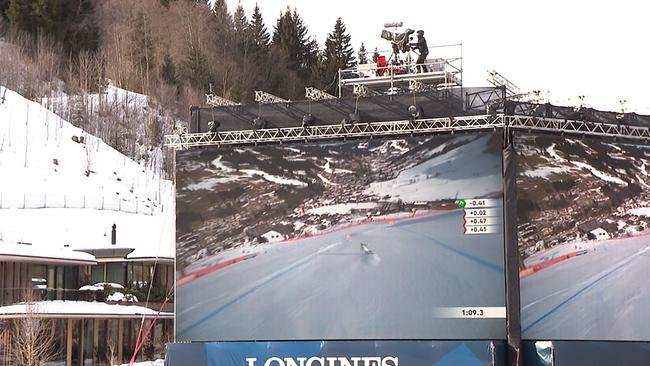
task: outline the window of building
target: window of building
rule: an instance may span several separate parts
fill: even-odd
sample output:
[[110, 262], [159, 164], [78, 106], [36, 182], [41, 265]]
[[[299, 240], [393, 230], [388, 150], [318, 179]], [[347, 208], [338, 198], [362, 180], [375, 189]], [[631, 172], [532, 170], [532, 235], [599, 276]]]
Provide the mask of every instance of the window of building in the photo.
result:
[[106, 263], [106, 282], [115, 283], [123, 285], [127, 284], [126, 283], [126, 263]]
[[147, 264], [134, 262], [130, 262], [128, 266], [129, 268], [128, 274], [129, 278], [128, 277], [130, 287], [135, 288], [144, 288], [148, 286], [151, 278], [151, 274], [150, 273], [151, 269], [151, 265]]
[[99, 264], [91, 267], [91, 284], [101, 283], [102, 282], [106, 282], [105, 279], [105, 264]]
[[47, 265], [33, 264], [29, 266], [29, 273], [31, 280], [32, 288], [35, 289], [43, 290], [47, 288], [47, 280], [48, 276]]

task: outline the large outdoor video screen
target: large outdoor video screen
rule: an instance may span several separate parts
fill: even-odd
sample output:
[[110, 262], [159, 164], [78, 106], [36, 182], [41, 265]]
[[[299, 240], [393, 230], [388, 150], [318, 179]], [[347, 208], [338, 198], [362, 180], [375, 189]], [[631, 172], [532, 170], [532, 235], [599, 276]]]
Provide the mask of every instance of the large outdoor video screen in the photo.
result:
[[517, 153], [518, 225], [519, 238], [521, 315], [523, 337], [527, 339], [578, 340], [650, 340], [650, 239], [648, 227], [650, 222], [650, 150], [647, 146], [615, 143], [605, 141], [543, 136], [523, 135], [515, 139]]
[[177, 267], [176, 328], [178, 341], [266, 340], [421, 339], [505, 339], [505, 294], [502, 192], [502, 143], [500, 135], [491, 133], [384, 140], [377, 139], [286, 145], [210, 148], [177, 152]]

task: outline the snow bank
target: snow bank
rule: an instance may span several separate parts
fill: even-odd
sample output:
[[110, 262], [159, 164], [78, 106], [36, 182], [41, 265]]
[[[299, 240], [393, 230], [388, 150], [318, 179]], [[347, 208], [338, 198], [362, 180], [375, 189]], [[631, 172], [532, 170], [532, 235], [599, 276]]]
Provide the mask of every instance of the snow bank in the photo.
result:
[[273, 175], [260, 170], [247, 169], [243, 169], [239, 171], [241, 172], [250, 176], [250, 177], [259, 176], [268, 181], [274, 183], [282, 185], [290, 185], [300, 187], [306, 187], [307, 183], [297, 180]]
[[307, 210], [308, 214], [321, 215], [334, 215], [338, 214], [341, 215], [350, 213], [354, 209], [373, 209], [378, 205], [373, 202], [363, 202], [361, 203], [351, 203], [337, 204], [318, 207]]
[[624, 181], [619, 178], [611, 176], [605, 173], [598, 170], [592, 166], [588, 164], [580, 162], [571, 162], [576, 166], [582, 169], [586, 169], [590, 171], [593, 175], [603, 180], [623, 186], [629, 185]]
[[636, 208], [628, 210], [627, 213], [631, 215], [639, 216], [643, 216], [650, 217], [650, 207], [638, 207], [640, 208]]
[[138, 300], [136, 296], [132, 294], [126, 294], [126, 295], [121, 292], [116, 292], [108, 296], [106, 300], [110, 302], [138, 302]]
[[[122, 315], [132, 315], [136, 316], [140, 315], [155, 316], [158, 311], [141, 306], [109, 304], [98, 302], [76, 301], [67, 301], [58, 300], [54, 301], [43, 301], [26, 303], [22, 303], [0, 307], [0, 316], [5, 315], [13, 315], [31, 313], [36, 313], [44, 315]], [[160, 315], [164, 317], [172, 317], [172, 313], [161, 312]]]
[[[154, 361], [149, 361], [135, 362], [132, 364], [130, 365], [135, 366], [164, 366], [164, 360], [160, 359], [158, 359]], [[124, 364], [120, 366], [131, 366], [128, 364]]]
[[534, 178], [546, 178], [551, 175], [554, 174], [569, 173], [571, 170], [571, 168], [561, 167], [555, 167], [541, 166], [534, 169], [523, 172], [523, 175]]

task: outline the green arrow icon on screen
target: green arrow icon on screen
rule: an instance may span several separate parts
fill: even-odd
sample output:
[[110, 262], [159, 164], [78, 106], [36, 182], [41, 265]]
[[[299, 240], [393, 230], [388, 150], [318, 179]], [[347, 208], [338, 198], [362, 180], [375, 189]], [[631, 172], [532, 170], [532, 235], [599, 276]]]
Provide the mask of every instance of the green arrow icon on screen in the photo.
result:
[[457, 204], [459, 208], [464, 208], [466, 205], [466, 201], [463, 199], [459, 199], [461, 200], [457, 200], [456, 203]]

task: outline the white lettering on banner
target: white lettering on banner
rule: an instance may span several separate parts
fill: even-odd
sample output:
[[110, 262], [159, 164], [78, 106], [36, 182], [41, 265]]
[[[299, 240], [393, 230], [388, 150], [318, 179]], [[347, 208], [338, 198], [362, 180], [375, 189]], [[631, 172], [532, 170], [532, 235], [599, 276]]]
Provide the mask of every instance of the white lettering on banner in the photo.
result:
[[364, 366], [381, 366], [381, 357], [365, 357], [363, 358], [364, 362]]
[[315, 362], [317, 362], [321, 365], [319, 366], [326, 366], [324, 363], [324, 358], [320, 357], [312, 357], [307, 360], [307, 362], [306, 366], [313, 366]]
[[285, 366], [285, 365], [284, 361], [280, 358], [276, 357], [270, 357], [272, 358], [268, 358], [264, 364], [264, 366], [272, 366], [274, 361], [276, 362], [277, 366]]
[[[338, 359], [340, 366], [352, 366], [352, 365], [349, 359], [340, 357]], [[358, 366], [358, 358], [352, 358], [354, 362], [354, 366]]]
[[[385, 357], [312, 357], [308, 359], [304, 357], [292, 358], [288, 358], [270, 357], [264, 362], [264, 366], [399, 366], [399, 361], [398, 357], [389, 356]], [[256, 366], [257, 358], [245, 358], [247, 366]]]
[[[286, 366], [304, 366], [307, 359], [306, 357], [300, 357], [296, 359], [289, 358], [285, 358], [284, 361], [286, 362]], [[296, 361], [297, 359], [298, 363], [296, 363]]]

